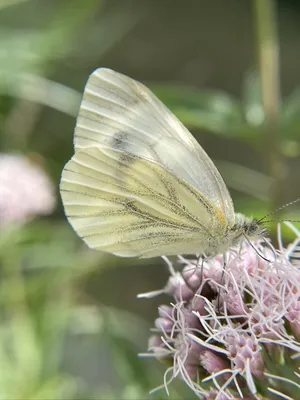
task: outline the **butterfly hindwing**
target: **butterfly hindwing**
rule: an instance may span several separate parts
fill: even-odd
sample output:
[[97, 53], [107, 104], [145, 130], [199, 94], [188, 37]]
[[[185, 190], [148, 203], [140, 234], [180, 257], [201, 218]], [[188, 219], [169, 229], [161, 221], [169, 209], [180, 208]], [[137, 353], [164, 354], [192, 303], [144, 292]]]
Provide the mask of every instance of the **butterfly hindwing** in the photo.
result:
[[159, 164], [141, 157], [122, 151], [106, 147], [87, 147], [76, 152], [63, 171], [61, 183], [61, 193], [67, 217], [75, 230], [90, 247], [123, 256], [135, 256], [148, 257], [180, 253], [199, 252], [205, 247], [212, 236], [222, 234], [226, 226], [225, 216], [221, 212], [216, 213], [216, 208], [200, 192], [185, 181], [166, 170]]

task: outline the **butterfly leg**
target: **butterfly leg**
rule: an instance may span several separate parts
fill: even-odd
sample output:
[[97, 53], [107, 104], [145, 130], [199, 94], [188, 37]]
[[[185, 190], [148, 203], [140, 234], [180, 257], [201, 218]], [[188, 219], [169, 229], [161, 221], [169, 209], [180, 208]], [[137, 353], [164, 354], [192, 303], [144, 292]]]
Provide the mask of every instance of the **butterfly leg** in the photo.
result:
[[218, 295], [217, 306], [219, 313], [220, 311], [220, 300], [221, 290], [223, 289], [221, 289], [224, 277], [226, 265], [227, 265], [226, 256], [227, 255], [223, 254], [223, 265], [221, 277], [220, 284], [218, 291]]
[[197, 261], [197, 268], [199, 265], [199, 261], [201, 257], [201, 262], [200, 277], [201, 277], [200, 280], [200, 287], [201, 285], [203, 280], [204, 264], [204, 255], [202, 256], [199, 255]]

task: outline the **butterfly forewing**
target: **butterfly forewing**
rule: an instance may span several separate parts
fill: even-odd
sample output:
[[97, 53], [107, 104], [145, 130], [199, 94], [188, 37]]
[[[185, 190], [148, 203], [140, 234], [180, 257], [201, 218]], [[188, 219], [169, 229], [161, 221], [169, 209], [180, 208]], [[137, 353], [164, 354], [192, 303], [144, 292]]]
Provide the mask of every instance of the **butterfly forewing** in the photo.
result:
[[86, 86], [75, 131], [75, 151], [88, 147], [103, 146], [129, 153], [159, 164], [165, 169], [196, 188], [225, 215], [227, 227], [231, 227], [234, 223], [234, 211], [231, 199], [225, 184], [217, 169], [205, 152], [190, 133], [181, 123], [160, 101], [150, 90], [140, 83], [123, 75], [108, 69], [102, 68], [97, 70], [91, 75]]

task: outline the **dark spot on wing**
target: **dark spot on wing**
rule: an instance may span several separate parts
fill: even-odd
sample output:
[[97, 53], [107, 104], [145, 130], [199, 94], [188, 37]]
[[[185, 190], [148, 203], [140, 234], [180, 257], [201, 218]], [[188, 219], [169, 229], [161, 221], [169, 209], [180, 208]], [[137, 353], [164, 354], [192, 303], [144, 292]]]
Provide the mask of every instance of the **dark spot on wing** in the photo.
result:
[[128, 137], [128, 133], [121, 131], [114, 133], [113, 137], [112, 138], [112, 143], [111, 143], [113, 148], [119, 150], [126, 151], [126, 141]]

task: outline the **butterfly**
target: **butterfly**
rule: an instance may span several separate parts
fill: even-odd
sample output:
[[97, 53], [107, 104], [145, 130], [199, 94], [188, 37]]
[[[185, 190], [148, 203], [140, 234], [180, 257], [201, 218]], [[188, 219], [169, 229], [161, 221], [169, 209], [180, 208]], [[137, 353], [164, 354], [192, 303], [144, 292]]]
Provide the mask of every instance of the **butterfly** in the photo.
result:
[[151, 91], [142, 84], [124, 75], [106, 68], [99, 68], [92, 73], [85, 87], [74, 134], [74, 155], [63, 169], [60, 186], [60, 190], [66, 216], [73, 228], [89, 247], [124, 257], [137, 257], [146, 258], [165, 255], [189, 254], [216, 255], [243, 241], [262, 237], [265, 232], [262, 222], [234, 212], [233, 202], [221, 175], [209, 157], [189, 131]]

